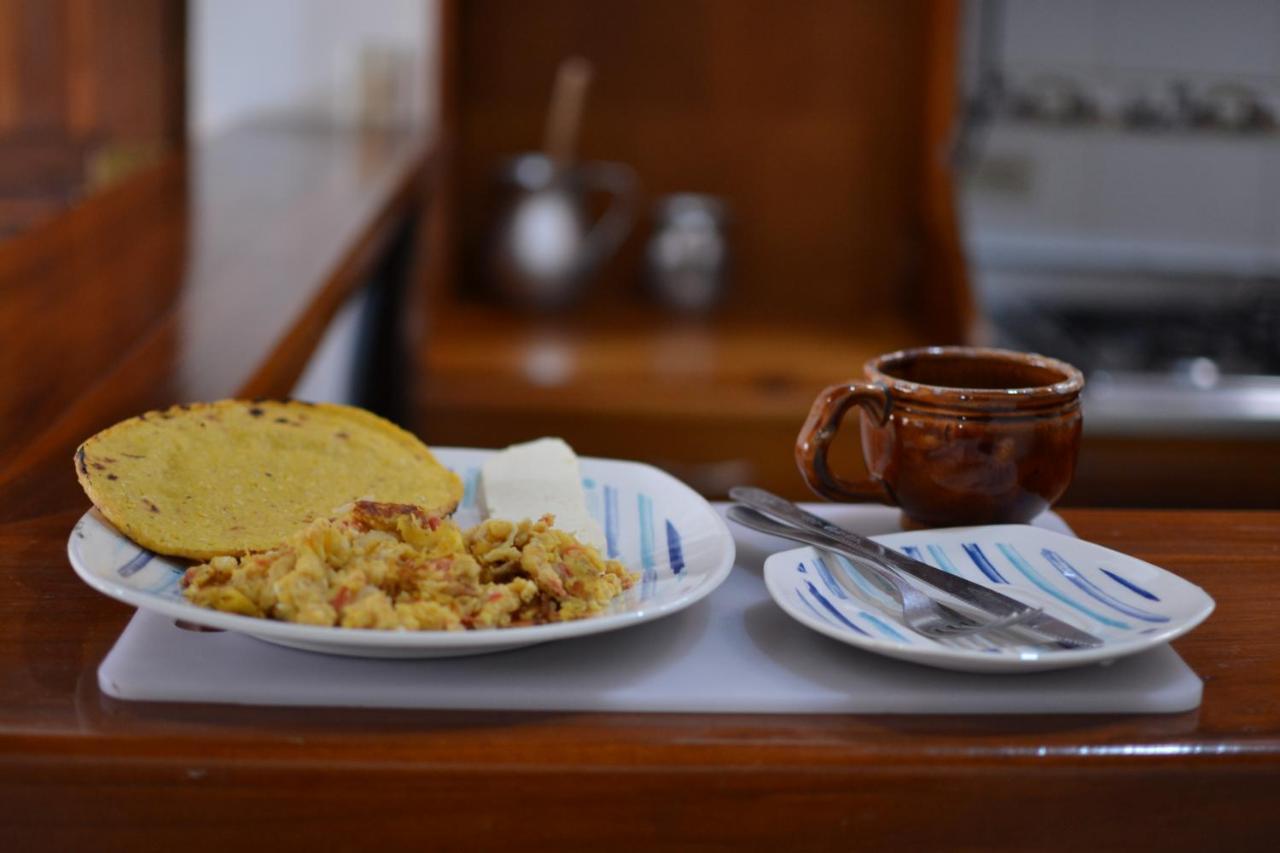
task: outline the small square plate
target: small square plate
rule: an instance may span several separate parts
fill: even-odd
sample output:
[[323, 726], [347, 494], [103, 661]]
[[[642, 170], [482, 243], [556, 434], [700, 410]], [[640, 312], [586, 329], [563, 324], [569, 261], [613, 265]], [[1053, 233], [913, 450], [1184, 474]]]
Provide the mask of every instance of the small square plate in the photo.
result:
[[[1163, 644], [1192, 630], [1212, 612], [1215, 602], [1203, 589], [1163, 569], [1093, 543], [1026, 525], [1004, 525], [907, 532], [873, 537], [876, 541], [938, 568], [991, 587], [1104, 639], [1102, 647], [1070, 650], [1053, 644], [1035, 644], [1012, 638], [996, 642], [976, 636], [936, 639], [913, 632], [901, 622], [901, 608], [887, 595], [868, 582], [843, 556], [807, 547], [774, 554], [765, 561], [764, 574], [769, 594], [786, 613], [811, 629], [858, 648], [915, 663], [947, 669], [978, 672], [1029, 672], [1107, 662]], [[854, 596], [831, 573], [844, 571], [861, 594]], [[946, 595], [910, 578], [937, 599], [948, 600]]]

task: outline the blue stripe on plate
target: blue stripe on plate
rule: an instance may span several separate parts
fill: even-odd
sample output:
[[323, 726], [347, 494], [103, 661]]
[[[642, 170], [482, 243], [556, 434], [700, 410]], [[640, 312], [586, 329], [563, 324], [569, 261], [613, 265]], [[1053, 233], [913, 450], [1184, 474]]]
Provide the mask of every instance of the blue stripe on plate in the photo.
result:
[[996, 583], [1008, 584], [1008, 580], [1003, 577], [987, 557], [978, 544], [974, 543], [962, 543], [962, 548], [979, 570], [990, 580]]
[[1160, 601], [1159, 597], [1143, 588], [1131, 581], [1104, 567], [1100, 567], [1100, 571], [1117, 583], [1142, 597], [1152, 601]]
[[865, 611], [859, 611], [859, 615], [871, 623], [879, 630], [887, 636], [899, 642], [906, 644], [911, 643], [904, 635], [900, 633], [887, 623], [874, 615]]
[[475, 504], [478, 484], [479, 472], [479, 468], [475, 467], [469, 467], [465, 472], [463, 476], [464, 484], [464, 493], [460, 502], [459, 509], [467, 509], [471, 507]]
[[1095, 612], [1062, 593], [1042, 578], [1012, 546], [999, 543], [997, 547], [1015, 568], [1037, 587], [1071, 607], [1087, 615], [1103, 624], [1120, 629], [1129, 629], [1130, 625]]
[[186, 599], [180, 591], [174, 592], [186, 572], [179, 570], [175, 570], [164, 581], [147, 591], [152, 594], [161, 595], [166, 595], [173, 593], [170, 597], [181, 599]]
[[[890, 610], [900, 609], [900, 604], [890, 595], [874, 587], [860, 570], [855, 567], [853, 563], [842, 555], [834, 555], [845, 574], [857, 587], [860, 592], [872, 601]], [[876, 616], [860, 610], [860, 614], [866, 617], [872, 622], [876, 622]], [[910, 642], [899, 634], [895, 636], [903, 642]], [[887, 627], [887, 623], [882, 623], [882, 631]], [[888, 626], [888, 632], [893, 634], [893, 629]]]
[[835, 555], [838, 562], [847, 577], [858, 587], [859, 591], [873, 600], [880, 602], [888, 602], [889, 606], [893, 606], [897, 604], [891, 597], [872, 586], [860, 570], [856, 568], [852, 562], [842, 555]]
[[1043, 548], [1041, 554], [1049, 564], [1069, 581], [1096, 600], [1121, 613], [1143, 621], [1161, 623], [1170, 621], [1168, 616], [1147, 611], [1127, 604], [1117, 599], [1097, 586], [1079, 572], [1061, 555], [1049, 548]]
[[654, 554], [655, 543], [653, 526], [652, 503], [651, 499], [645, 494], [637, 494], [637, 501], [640, 541], [641, 559], [643, 574], [641, 589], [641, 599], [646, 600], [652, 596], [656, 580], [656, 564]]
[[595, 488], [595, 480], [583, 480], [585, 503], [589, 516], [599, 524], [602, 533], [604, 529], [604, 520], [603, 499], [600, 491]]
[[938, 566], [938, 567], [947, 572], [954, 575], [960, 575], [959, 571], [951, 561], [945, 552], [938, 545], [930, 544], [926, 546], [928, 551]]
[[842, 625], [864, 636], [871, 637], [869, 633], [859, 627], [847, 618], [829, 601], [825, 598], [812, 582], [805, 581], [811, 596]]
[[117, 568], [116, 573], [122, 577], [129, 577], [139, 571], [148, 564], [155, 555], [154, 553], [146, 549], [142, 549], [133, 557], [125, 563]]
[[618, 540], [618, 497], [616, 488], [605, 484], [604, 489], [605, 530], [607, 555], [610, 559], [617, 559], [620, 555]]
[[794, 589], [795, 593], [798, 600], [818, 619], [828, 624], [835, 625], [826, 615], [816, 609], [802, 593], [799, 589]]
[[666, 520], [665, 524], [666, 528], [668, 555], [669, 561], [673, 574], [679, 575], [685, 567], [681, 538], [676, 528], [670, 520]]
[[905, 546], [902, 551], [909, 557], [915, 560], [923, 562], [923, 560], [920, 549], [916, 546]]
[[831, 595], [840, 600], [847, 600], [848, 596], [834, 578], [830, 570], [825, 561], [821, 556], [814, 560], [814, 564], [821, 579]]

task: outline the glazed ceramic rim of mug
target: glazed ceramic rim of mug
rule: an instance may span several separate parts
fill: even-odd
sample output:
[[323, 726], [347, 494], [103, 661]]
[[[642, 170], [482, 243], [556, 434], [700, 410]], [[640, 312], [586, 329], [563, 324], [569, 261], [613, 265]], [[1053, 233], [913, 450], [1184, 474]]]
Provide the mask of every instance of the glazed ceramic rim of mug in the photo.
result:
[[[1065, 362], [1039, 354], [996, 348], [957, 346], [927, 346], [905, 349], [878, 356], [865, 363], [864, 368], [869, 380], [884, 385], [905, 396], [944, 397], [937, 401], [945, 404], [945, 398], [954, 396], [963, 401], [985, 402], [1006, 401], [1032, 401], [1042, 403], [1067, 402], [1084, 388], [1084, 377], [1080, 370]], [[978, 360], [983, 359], [1015, 363], [1059, 373], [1064, 378], [1054, 383], [1023, 387], [993, 388], [935, 385], [897, 377], [883, 372], [894, 365], [911, 360], [937, 356], [945, 356]]]

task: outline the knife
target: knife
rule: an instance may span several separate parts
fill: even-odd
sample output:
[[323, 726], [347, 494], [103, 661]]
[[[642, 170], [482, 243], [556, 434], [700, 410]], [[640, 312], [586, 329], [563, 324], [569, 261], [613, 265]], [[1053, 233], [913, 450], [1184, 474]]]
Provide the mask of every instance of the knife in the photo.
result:
[[[825, 537], [848, 549], [880, 561], [896, 570], [932, 586], [993, 617], [1004, 617], [1031, 609], [1029, 605], [984, 586], [906, 556], [875, 541], [847, 530], [807, 511], [791, 502], [762, 489], [751, 487], [733, 487], [729, 493], [731, 498], [764, 514]], [[1104, 644], [1102, 639], [1045, 613], [1041, 613], [1018, 625], [1074, 647], [1096, 647]]]
[[[755, 530], [806, 544], [842, 555], [850, 569], [902, 605], [904, 623], [911, 629], [929, 636], [937, 636], [926, 630], [922, 630], [906, 618], [908, 606], [907, 595], [912, 594], [928, 598], [936, 607], [939, 614], [947, 619], [973, 623], [972, 608], [966, 607], [969, 613], [961, 612], [929, 595], [906, 578], [863, 553], [843, 546], [825, 535], [776, 520], [744, 505], [734, 504], [727, 509], [726, 516], [730, 521]], [[985, 622], [972, 624], [972, 628], [959, 628], [957, 634], [1017, 631], [1018, 627], [1042, 612], [1042, 608], [1031, 608], [1004, 618], [991, 618], [984, 615]], [[837, 583], [856, 598], [860, 596], [860, 591], [843, 570], [831, 572]], [[1045, 637], [1038, 635], [1036, 641], [1043, 642]]]

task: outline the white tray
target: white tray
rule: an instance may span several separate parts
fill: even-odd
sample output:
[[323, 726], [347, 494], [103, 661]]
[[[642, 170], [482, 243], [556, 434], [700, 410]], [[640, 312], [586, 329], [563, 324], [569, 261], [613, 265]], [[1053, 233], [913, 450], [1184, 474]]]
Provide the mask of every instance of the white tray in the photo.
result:
[[[762, 579], [762, 561], [777, 547], [765, 537], [735, 528], [739, 559], [729, 578], [712, 596], [677, 614], [625, 630], [477, 657], [427, 660], [373, 660], [336, 657], [277, 647], [239, 634], [188, 631], [155, 613], [137, 613], [99, 669], [99, 685], [109, 696], [129, 700], [309, 706], [532, 710], [787, 713], [1169, 713], [1199, 706], [1203, 683], [1168, 645], [1104, 666], [1023, 675], [980, 675], [936, 670], [859, 651], [815, 633], [789, 618], [770, 600]], [[814, 505], [813, 509], [867, 535], [897, 530], [897, 512], [885, 508]], [[1056, 515], [1046, 514], [1035, 523], [1048, 529], [1070, 532]]]

